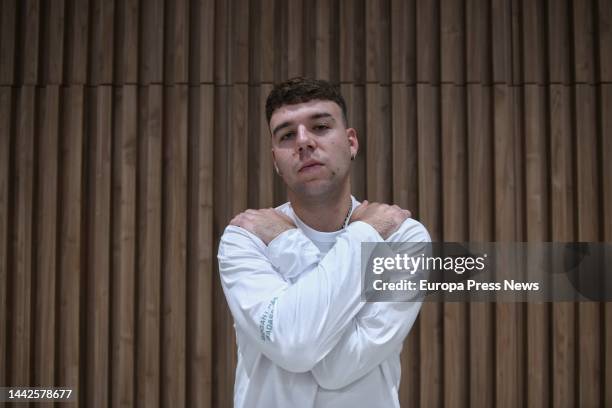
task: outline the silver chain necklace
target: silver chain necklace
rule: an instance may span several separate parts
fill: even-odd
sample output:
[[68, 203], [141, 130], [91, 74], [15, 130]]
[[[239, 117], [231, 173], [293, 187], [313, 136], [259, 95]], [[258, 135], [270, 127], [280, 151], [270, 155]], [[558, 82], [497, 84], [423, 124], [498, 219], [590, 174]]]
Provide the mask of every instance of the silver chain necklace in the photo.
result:
[[352, 200], [349, 196], [349, 208], [345, 218], [342, 226], [341, 229], [343, 229], [347, 227], [349, 219], [351, 214], [352, 206]]

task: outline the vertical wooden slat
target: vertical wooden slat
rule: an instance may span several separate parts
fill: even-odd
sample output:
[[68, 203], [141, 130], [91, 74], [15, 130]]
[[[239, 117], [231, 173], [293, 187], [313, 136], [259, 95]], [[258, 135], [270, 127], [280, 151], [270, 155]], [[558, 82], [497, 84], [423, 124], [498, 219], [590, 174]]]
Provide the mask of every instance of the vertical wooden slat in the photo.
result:
[[138, 106], [139, 134], [137, 212], [137, 279], [136, 288], [137, 297], [136, 354], [136, 382], [135, 397], [138, 407], [158, 407], [160, 403], [160, 350], [161, 266], [162, 170], [162, 87], [158, 85], [151, 85], [139, 89]]
[[315, 7], [315, 22], [316, 26], [315, 37], [315, 51], [313, 61], [315, 64], [314, 77], [327, 80], [333, 80], [337, 79], [335, 66], [337, 66], [335, 59], [334, 47], [332, 41], [333, 29], [336, 23], [333, 19], [335, 16], [335, 0], [317, 0]]
[[[469, 85], [467, 90], [468, 108], [467, 130], [468, 156], [469, 240], [473, 242], [489, 242], [493, 240], [494, 211], [493, 172], [492, 101], [492, 87], [476, 84]], [[495, 380], [494, 369], [494, 323], [493, 317], [494, 305], [489, 303], [471, 303], [469, 314], [470, 368], [469, 389], [470, 407], [489, 407], [494, 405]]]
[[388, 0], [373, 0], [371, 1], [366, 1], [365, 20], [365, 46], [366, 58], [365, 62], [366, 76], [367, 83], [376, 83], [389, 84], [390, 80], [390, 70], [387, 62], [390, 58], [389, 51], [389, 9]]
[[575, 308], [573, 303], [562, 302], [553, 305], [553, 327], [552, 336], [554, 340], [553, 347], [553, 385], [552, 394], [553, 406], [566, 407], [575, 407], [576, 395], [574, 383], [576, 378], [576, 366], [577, 366], [575, 354], [576, 336], [575, 329], [576, 315]]
[[[521, 405], [523, 400], [523, 384], [522, 377], [524, 365], [522, 363], [523, 356], [522, 337], [522, 328], [521, 309], [519, 304], [509, 303], [498, 303], [496, 306], [496, 370], [497, 374], [496, 379], [496, 406], [511, 407]], [[508, 267], [510, 271], [517, 271], [516, 265]]]
[[466, 73], [465, 31], [465, 5], [463, 1], [455, 0], [441, 0], [440, 7], [440, 53], [441, 75], [441, 82], [446, 83], [450, 83], [463, 85], [465, 83]]
[[[231, 189], [224, 188], [229, 185], [228, 126], [229, 109], [217, 109], [229, 105], [229, 87], [216, 87], [215, 92], [214, 110], [218, 111], [214, 123], [214, 134], [218, 135], [214, 145], [214, 165], [213, 194], [215, 198], [213, 211], [213, 231], [216, 248], [220, 237], [232, 216], [229, 206]], [[232, 319], [218, 278], [213, 283], [213, 302], [214, 307], [213, 324], [215, 331], [213, 338], [213, 373], [212, 406], [223, 406], [232, 404], [232, 381], [234, 377], [231, 367], [234, 356], [232, 348], [229, 344], [234, 335], [227, 322]], [[215, 263], [216, 278], [218, 276], [217, 262]]]
[[[419, 214], [421, 222], [426, 225], [433, 241], [438, 241], [442, 240], [441, 205], [440, 199], [441, 189], [440, 148], [440, 113], [439, 88], [428, 84], [418, 84], [417, 89], [418, 168], [419, 190]], [[443, 351], [442, 336], [443, 324], [441, 303], [423, 303], [420, 315], [420, 341], [421, 359], [420, 404], [424, 407], [442, 407], [444, 402], [443, 391]]]
[[[601, 84], [600, 87], [600, 104], [601, 134], [601, 156], [604, 160], [601, 160], [601, 175], [612, 174], [612, 161], [608, 160], [612, 155], [612, 115], [607, 114], [612, 110], [612, 84]], [[612, 204], [612, 178], [608, 177], [602, 177], [603, 187], [603, 198], [604, 218], [603, 229], [604, 241], [608, 242], [612, 241], [612, 213], [607, 209], [612, 208], [609, 204]]]
[[0, 87], [0, 383], [8, 385], [7, 370], [8, 360], [7, 362], [8, 353], [7, 334], [10, 329], [7, 325], [9, 306], [7, 302], [7, 297], [9, 292], [7, 287], [9, 266], [8, 261], [9, 241], [10, 237], [9, 232], [10, 187], [12, 180], [11, 158], [11, 140], [12, 96], [13, 92], [11, 87]]
[[348, 126], [356, 129], [359, 146], [358, 152], [351, 166], [351, 186], [353, 195], [359, 200], [367, 199], [366, 192], [367, 179], [366, 172], [367, 141], [365, 105], [366, 101], [365, 92], [365, 86], [354, 86], [350, 84], [341, 84], [341, 91], [346, 101], [348, 114]]
[[[597, 156], [597, 143], [595, 93], [594, 86], [585, 84], [575, 84], [576, 164], [577, 240], [590, 242], [599, 241], [598, 193]], [[583, 406], [596, 406], [600, 403], [601, 391], [601, 346], [600, 309], [599, 304], [592, 302], [580, 302], [578, 306], [578, 405]]]
[[88, 246], [86, 253], [86, 343], [85, 350], [87, 371], [85, 375], [85, 400], [94, 407], [108, 406], [109, 368], [109, 301], [110, 279], [110, 200], [111, 178], [111, 131], [112, 117], [111, 104], [112, 98], [111, 87], [101, 86], [88, 89], [90, 106], [87, 134], [89, 138], [88, 149], [88, 167], [87, 206], [85, 214], [88, 228], [86, 241]]
[[187, 83], [188, 78], [189, 58], [189, 6], [186, 0], [175, 0], [177, 1], [167, 2], [165, 10], [164, 45], [164, 61], [163, 70], [164, 84], [168, 85], [181, 84]]
[[551, 85], [549, 93], [550, 125], [551, 189], [551, 220], [556, 221], [551, 223], [552, 240], [564, 242], [575, 240], [574, 224], [572, 220], [575, 210], [573, 203], [575, 188], [572, 173], [573, 163], [571, 96], [571, 88], [563, 85]]
[[595, 70], [594, 21], [592, 2], [590, 1], [572, 0], [573, 10], [572, 8], [573, 37], [571, 40], [573, 44], [573, 66], [574, 76], [573, 80], [578, 83], [584, 83], [593, 84], [595, 81]]
[[439, 0], [425, 0], [421, 1], [417, 1], [416, 7], [417, 31], [416, 35], [417, 47], [417, 79], [418, 83], [423, 83], [438, 84], [440, 81], [440, 43], [439, 20], [440, 11], [439, 8]]
[[185, 316], [186, 300], [186, 257], [187, 195], [187, 132], [188, 92], [186, 85], [165, 87], [164, 105], [163, 144], [164, 152], [163, 156], [164, 166], [163, 170], [162, 257], [162, 326], [161, 405], [165, 407], [185, 407], [186, 320]]
[[413, 325], [408, 336], [404, 341], [402, 352], [400, 356], [401, 366], [401, 379], [399, 391], [399, 396], [400, 406], [418, 406], [420, 398], [420, 372], [419, 370], [421, 363], [419, 355], [420, 351], [420, 332], [421, 320], [417, 319]]
[[216, 58], [215, 51], [215, 32], [216, 28], [215, 13], [215, 0], [202, 0], [200, 1], [192, 2], [190, 30], [191, 29], [189, 55], [189, 63], [191, 67], [190, 78], [190, 83], [211, 83], [214, 79], [214, 66]]
[[303, 62], [303, 76], [310, 77], [316, 77], [316, 72], [317, 66], [316, 55], [317, 47], [316, 43], [317, 39], [317, 30], [318, 22], [316, 21], [317, 15], [316, 7], [319, 2], [318, 0], [312, 1], [304, 1], [301, 13], [301, 18], [303, 23], [302, 36], [303, 45], [302, 46], [302, 53], [301, 57]]
[[568, 84], [571, 80], [570, 71], [571, 73], [571, 67], [569, 51], [570, 37], [570, 21], [571, 15], [568, 9], [569, 3], [565, 1], [550, 1], [548, 4], [547, 16], [548, 26], [548, 40], [547, 49], [549, 56], [548, 69], [549, 83], [559, 83]]
[[606, 83], [612, 82], [612, 53], [608, 50], [609, 46], [612, 42], [612, 3], [607, 0], [598, 0], [597, 3], [598, 7], [596, 13], [598, 20], [597, 25], [599, 28], [599, 32], [594, 34], [598, 36], [598, 50], [597, 50], [599, 62], [598, 73], [599, 81]]
[[249, 77], [249, 0], [234, 0], [231, 9], [231, 26], [230, 37], [231, 41], [229, 45], [230, 49], [230, 64], [229, 68], [231, 76], [231, 83], [239, 83], [244, 84], [249, 82]]
[[97, 85], [103, 84], [107, 85], [112, 83], [113, 79], [114, 33], [114, 21], [115, 7], [113, 1], [97, 0], [91, 0], [90, 20], [91, 22], [91, 39], [88, 45], [88, 57], [91, 61], [89, 65], [89, 71], [88, 84]]
[[59, 194], [58, 255], [59, 260], [57, 280], [58, 290], [58, 311], [57, 338], [57, 360], [56, 381], [59, 386], [70, 387], [78, 394], [80, 367], [80, 349], [79, 345], [80, 331], [80, 313], [79, 298], [81, 282], [81, 211], [82, 187], [84, 88], [78, 84], [62, 90], [61, 97], [62, 109], [60, 129], [60, 158]]
[[[547, 214], [549, 206], [547, 185], [548, 173], [548, 168], [546, 146], [546, 118], [545, 103], [546, 93], [544, 87], [537, 85], [525, 85], [525, 164], [526, 168], [525, 195], [525, 202], [526, 210], [525, 217], [527, 242], [538, 242], [549, 241], [548, 233], [549, 227]], [[548, 328], [549, 318], [549, 309], [547, 303], [527, 303], [527, 348], [526, 352], [527, 388], [527, 405], [533, 407], [548, 406], [550, 385], [549, 376], [549, 363], [548, 353], [550, 341]], [[547, 267], [536, 257], [526, 259], [529, 268], [534, 268], [537, 264], [540, 271]]]
[[[575, 237], [574, 226], [574, 217], [575, 211], [573, 198], [575, 189], [573, 180], [572, 137], [571, 89], [564, 85], [552, 84], [549, 91], [550, 105], [550, 155], [551, 175], [550, 179], [551, 239], [558, 242], [564, 242], [573, 241]], [[552, 344], [551, 365], [552, 369], [551, 388], [551, 404], [556, 407], [576, 407], [576, 399], [574, 383], [576, 374], [575, 349], [575, 308], [573, 303], [562, 302], [552, 304]]]
[[389, 118], [389, 87], [368, 83], [366, 86], [366, 116], [367, 138], [366, 155], [367, 177], [367, 197], [369, 201], [389, 202], [391, 199], [391, 185], [386, 181], [391, 179], [392, 166], [388, 159], [391, 155], [391, 147], [392, 141], [389, 127], [390, 123]]
[[439, 199], [441, 191], [440, 118], [440, 87], [424, 84], [418, 84], [417, 91], [418, 169], [419, 191], [419, 214], [422, 221], [430, 233], [432, 240], [439, 242], [442, 238], [442, 208]]
[[488, 242], [493, 240], [494, 209], [492, 204], [494, 199], [493, 190], [494, 176], [493, 147], [494, 143], [493, 132], [493, 100], [494, 88], [477, 84], [467, 86], [467, 122], [468, 170], [469, 232], [470, 240], [476, 242]]
[[[612, 405], [612, 302], [606, 302], [604, 306], [605, 320], [604, 355], [605, 353], [604, 370], [604, 406], [608, 406]], [[612, 135], [612, 116], [606, 113], [612, 111], [612, 84], [601, 84], [601, 103], [600, 107], [602, 151], [600, 157], [604, 158], [608, 158], [612, 157], [612, 138], [608, 135]], [[609, 244], [612, 240], [612, 212], [608, 209], [612, 208], [612, 178], [608, 177], [602, 177], [603, 185], [603, 199], [604, 217], [603, 240]], [[612, 161], [603, 159], [601, 162], [601, 175], [612, 174]]]
[[348, 0], [339, 0], [339, 12], [340, 18], [338, 22], [339, 26], [339, 51], [340, 55], [339, 62], [339, 79], [341, 83], [348, 82], [354, 80], [355, 54], [355, 27], [354, 23], [356, 7], [354, 7], [355, 2]]
[[416, 87], [407, 87], [402, 84], [394, 84], [391, 89], [392, 129], [392, 147], [391, 151], [392, 163], [392, 174], [393, 202], [397, 203], [400, 207], [409, 209], [414, 215], [419, 214], [418, 201], [418, 160]]
[[414, 0], [391, 0], [390, 10], [390, 22], [391, 26], [390, 33], [390, 60], [386, 62], [391, 66], [391, 83], [401, 83], [413, 85], [416, 81], [416, 4]]
[[493, 81], [495, 84], [512, 83], [512, 51], [511, 0], [492, 0], [491, 7], [491, 15], [492, 59], [492, 67]]
[[443, 346], [442, 342], [443, 324], [442, 305], [438, 303], [432, 302], [430, 303], [424, 303], [421, 309], [419, 320], [420, 343], [421, 357], [420, 402], [420, 406], [425, 407], [440, 407], [444, 406], [443, 385]]
[[13, 0], [0, 0], [0, 59], [2, 62], [0, 65], [0, 86], [14, 85], [15, 75], [15, 62], [16, 32], [16, 7], [17, 3]]
[[220, 0], [216, 0], [214, 8], [215, 21], [214, 28], [214, 83], [218, 85], [223, 85], [228, 83], [228, 70], [230, 46], [227, 31], [230, 26], [230, 17], [229, 2]]
[[212, 406], [212, 357], [213, 309], [212, 305], [213, 293], [214, 268], [212, 214], [214, 196], [213, 187], [213, 149], [210, 148], [213, 143], [214, 115], [214, 89], [212, 85], [205, 85], [191, 90], [189, 113], [189, 186], [188, 232], [187, 321], [187, 405], [191, 407]]
[[[246, 150], [241, 147], [247, 145], [247, 122], [248, 102], [246, 85], [235, 85], [228, 89], [220, 92], [216, 101], [216, 106], [229, 106], [224, 116], [219, 116], [215, 122], [216, 134], [223, 134], [225, 139], [223, 144], [216, 145], [215, 158], [224, 158], [219, 165], [219, 173], [216, 166], [214, 172], [220, 176], [214, 178], [219, 182], [215, 186], [215, 196], [219, 193], [219, 210], [216, 209], [217, 224], [215, 234], [220, 235], [232, 216], [246, 209], [248, 196], [247, 175], [247, 164], [248, 158]], [[231, 406], [233, 399], [233, 387], [236, 359], [235, 335], [231, 315], [224, 300], [224, 295], [217, 281], [215, 288], [215, 303], [223, 305], [215, 317], [215, 326], [217, 330], [213, 341], [214, 347], [217, 351], [214, 371], [217, 382], [214, 389], [213, 406]], [[229, 191], [225, 188], [229, 185], [233, 188]]]
[[[409, 209], [413, 214], [418, 214], [418, 189], [417, 166], [416, 93], [415, 87], [407, 87], [403, 84], [393, 84], [391, 89], [392, 95], [392, 156], [393, 196], [392, 202], [403, 208]], [[419, 345], [419, 323], [415, 322], [408, 337], [405, 341], [401, 356], [402, 366], [402, 374], [399, 392], [400, 405], [407, 406], [416, 406], [419, 401], [420, 358]]]
[[[524, 74], [523, 70], [524, 64], [524, 58], [523, 45], [521, 40], [523, 28], [521, 19], [523, 11], [523, 6], [520, 1], [509, 0], [510, 18], [510, 31], [511, 73], [511, 84], [515, 86], [524, 84]], [[515, 118], [518, 120], [520, 115]]]
[[287, 30], [286, 34], [287, 38], [287, 48], [286, 55], [287, 61], [287, 77], [291, 78], [296, 76], [303, 75], [303, 57], [304, 49], [303, 30], [303, 9], [304, 7], [303, 0], [289, 0], [287, 3], [287, 14], [284, 18], [287, 22]]
[[[56, 312], [55, 308], [56, 280], [57, 193], [58, 161], [59, 88], [55, 86], [50, 86], [39, 90], [39, 122], [37, 142], [38, 147], [37, 162], [38, 162], [36, 199], [35, 204], [34, 259], [33, 278], [34, 297], [33, 336], [34, 341], [33, 354], [33, 368], [32, 385], [41, 386], [48, 386], [54, 384], [55, 356], [55, 331]], [[40, 406], [51, 407], [52, 402], [43, 402]]]
[[272, 83], [274, 80], [274, 61], [277, 51], [274, 46], [275, 28], [273, 11], [276, 6], [275, 0], [262, 0], [261, 5], [263, 11], [261, 14], [261, 38], [262, 42], [258, 53], [254, 53], [261, 56], [261, 83]]
[[[227, 132], [229, 109], [217, 109], [221, 106], [226, 107], [229, 103], [228, 92], [230, 88], [223, 86], [215, 86], [214, 103], [214, 111], [218, 112], [215, 118], [214, 125], [214, 134], [218, 135], [213, 145], [215, 161], [214, 162], [214, 191], [216, 199], [214, 202], [215, 206], [214, 210], [215, 226], [214, 234], [217, 239], [221, 236], [226, 226], [226, 221], [232, 220], [226, 204], [229, 189], [223, 189], [226, 182], [228, 169], [226, 156], [228, 148], [227, 145], [228, 141]], [[221, 156], [225, 160], [218, 160]]]
[[113, 108], [114, 122], [112, 144], [112, 226], [110, 318], [111, 326], [110, 390], [110, 405], [114, 408], [135, 406], [134, 389], [135, 324], [136, 296], [135, 288], [136, 232], [136, 174], [138, 162], [138, 144], [137, 89], [135, 85], [126, 85], [114, 91]]
[[545, 12], [544, 7], [544, 3], [524, 0], [522, 2], [522, 18], [523, 60], [523, 75], [524, 83], [531, 84], [545, 84], [545, 79], [546, 58], [545, 29], [546, 25], [544, 19]]
[[352, 82], [362, 84], [365, 80], [365, 69], [362, 63], [365, 53], [365, 49], [362, 45], [365, 38], [365, 5], [363, 0], [340, 0], [339, 11], [340, 18], [339, 25], [339, 78], [341, 83]]
[[465, 25], [466, 49], [466, 81], [469, 83], [480, 83], [489, 85], [491, 82], [491, 70], [492, 46], [491, 33], [492, 29], [491, 24], [491, 5], [489, 1], [485, 0], [468, 0], [466, 3], [466, 21]]
[[250, 2], [250, 14], [252, 17], [249, 27], [250, 31], [250, 38], [249, 63], [250, 67], [249, 78], [251, 82], [256, 84], [273, 82], [274, 78], [274, 58], [275, 54], [274, 37], [276, 27], [274, 23], [274, 16], [273, 12], [275, 5], [275, 0], [259, 0]]
[[134, 52], [142, 46], [139, 41], [139, 16], [143, 11], [139, 9], [139, 4], [138, 0], [127, 0], [115, 2], [116, 13], [114, 43], [113, 47], [115, 52], [114, 65], [114, 72], [113, 83], [117, 85], [128, 84], [134, 84], [138, 83], [139, 52]]
[[143, 85], [152, 84], [161, 84], [163, 80], [164, 58], [164, 29], [166, 23], [164, 13], [164, 0], [149, 0], [140, 10], [141, 15], [140, 18], [141, 23], [139, 37], [140, 42], [139, 65], [139, 74], [138, 83]]
[[20, 6], [21, 15], [17, 17], [20, 19], [20, 27], [21, 31], [18, 37], [21, 41], [17, 45], [17, 49], [22, 51], [18, 52], [17, 67], [17, 83], [21, 85], [36, 85], [38, 80], [39, 44], [40, 16], [40, 0], [31, 0], [23, 2]]
[[249, 153], [248, 160], [251, 165], [251, 171], [248, 172], [248, 184], [255, 187], [249, 189], [248, 206], [252, 208], [265, 208], [273, 206], [274, 202], [274, 179], [275, 175], [271, 152], [271, 139], [270, 132], [265, 113], [265, 106], [266, 98], [271, 90], [273, 85], [263, 84], [261, 86], [253, 89], [249, 104], [249, 114], [253, 116], [249, 120], [250, 129], [249, 134]]
[[[516, 176], [517, 154], [513, 131], [514, 127], [513, 122], [515, 92], [512, 87], [505, 84], [494, 86], [494, 137], [495, 177], [496, 241], [503, 242], [517, 241], [516, 225], [517, 221], [516, 216], [517, 210], [515, 201], [517, 196], [517, 182]], [[497, 303], [496, 311], [496, 405], [503, 407], [512, 407], [523, 404], [522, 380], [521, 347], [520, 305], [513, 303]], [[515, 266], [509, 266], [509, 271], [517, 270]]]
[[50, 84], [57, 85], [62, 82], [62, 78], [64, 58], [64, 46], [65, 0], [59, 0], [53, 3], [45, 2], [42, 3], [41, 21], [42, 41], [40, 45], [41, 61], [41, 67], [39, 82], [44, 85]]
[[89, 10], [89, 0], [80, 1], [70, 0], [66, 7], [66, 40], [65, 53], [66, 57], [65, 64], [64, 83], [71, 85], [82, 85], [86, 83], [88, 71], [88, 44], [90, 31], [88, 18]]
[[[248, 188], [247, 184], [248, 160], [247, 152], [241, 147], [247, 145], [248, 113], [248, 86], [241, 84], [234, 86], [231, 90], [231, 106], [229, 114], [228, 135], [229, 141], [228, 160], [226, 165], [230, 167], [228, 173], [228, 183], [233, 186], [229, 207], [232, 215], [243, 211], [247, 208]], [[227, 383], [227, 394], [224, 399], [229, 402], [233, 399], [233, 382], [237, 358], [236, 353], [236, 344], [234, 335], [233, 320], [228, 311], [224, 327], [225, 339], [232, 339], [226, 345], [226, 351], [232, 355], [227, 361], [226, 371], [228, 375], [224, 379]]]
[[[468, 237], [467, 178], [467, 160], [468, 154], [465, 135], [466, 125], [465, 87], [452, 84], [441, 84], [442, 102], [441, 110], [442, 116], [441, 139], [442, 144], [441, 149], [442, 180], [443, 240], [450, 242], [465, 242]], [[444, 391], [445, 407], [467, 407], [469, 403], [469, 376], [463, 374], [468, 370], [468, 359], [467, 304], [458, 302], [443, 304], [444, 316]], [[448, 80], [461, 81], [461, 76], [450, 74], [447, 70]]]
[[245, 83], [231, 87], [230, 92], [230, 108], [228, 118], [228, 139], [229, 144], [228, 149], [228, 161], [226, 164], [229, 168], [229, 181], [233, 187], [232, 196], [232, 204], [230, 208], [232, 215], [245, 210], [247, 205], [247, 196], [248, 188], [247, 184], [248, 162], [248, 158], [247, 153], [243, 147], [248, 145], [248, 133], [247, 133], [249, 117], [248, 116], [248, 87]]
[[11, 297], [12, 301], [10, 315], [12, 323], [10, 337], [10, 382], [14, 385], [26, 386], [30, 383], [31, 343], [31, 316], [32, 250], [32, 229], [34, 174], [34, 158], [35, 88], [30, 86], [18, 88], [16, 107], [16, 129], [14, 153], [15, 166], [14, 211], [14, 219], [12, 236], [12, 262], [10, 268], [12, 279]]

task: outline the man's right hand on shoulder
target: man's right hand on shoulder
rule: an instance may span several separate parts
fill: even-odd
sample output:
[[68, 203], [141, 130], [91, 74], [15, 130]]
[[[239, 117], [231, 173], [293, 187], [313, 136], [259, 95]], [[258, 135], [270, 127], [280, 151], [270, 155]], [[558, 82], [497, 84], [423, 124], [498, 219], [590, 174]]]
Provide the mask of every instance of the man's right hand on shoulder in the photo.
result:
[[403, 209], [396, 205], [390, 205], [382, 203], [370, 203], [365, 199], [362, 204], [353, 211], [350, 222], [361, 221], [365, 222], [371, 225], [381, 236], [385, 240], [400, 227], [403, 222], [411, 216], [410, 211]]
[[283, 232], [290, 229], [296, 228], [294, 222], [288, 216], [271, 208], [257, 210], [249, 209], [237, 215], [230, 221], [230, 225], [238, 226], [247, 230], [257, 236], [267, 245], [275, 238]]

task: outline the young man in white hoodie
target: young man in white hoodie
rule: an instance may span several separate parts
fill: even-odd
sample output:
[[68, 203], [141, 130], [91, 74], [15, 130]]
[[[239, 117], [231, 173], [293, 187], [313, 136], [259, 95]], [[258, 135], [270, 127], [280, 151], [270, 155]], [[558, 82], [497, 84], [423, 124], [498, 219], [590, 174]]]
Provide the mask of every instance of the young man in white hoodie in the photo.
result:
[[420, 302], [362, 302], [361, 265], [361, 242], [430, 242], [429, 235], [422, 225], [410, 218], [410, 213], [394, 205], [359, 202], [351, 195], [350, 166], [359, 148], [356, 130], [347, 126], [346, 103], [336, 87], [325, 81], [297, 77], [275, 86], [267, 99], [266, 110], [272, 140], [272, 157], [277, 172], [287, 185], [289, 202], [274, 209], [247, 210], [233, 218], [221, 238], [218, 255], [221, 282], [235, 323], [238, 351], [234, 403], [235, 408], [263, 407], [318, 408], [399, 407], [400, 355], [402, 344], [417, 316]]

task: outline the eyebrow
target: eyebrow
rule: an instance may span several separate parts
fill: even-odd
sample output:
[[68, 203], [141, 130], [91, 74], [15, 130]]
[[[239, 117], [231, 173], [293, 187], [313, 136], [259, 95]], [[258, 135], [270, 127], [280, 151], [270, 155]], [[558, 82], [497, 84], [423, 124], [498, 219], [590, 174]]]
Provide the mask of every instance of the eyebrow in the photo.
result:
[[[327, 112], [319, 112], [321, 113], [316, 113], [312, 115], [307, 119], [312, 120], [323, 118], [331, 118], [334, 122], [335, 120], [331, 114]], [[273, 129], [272, 134], [275, 135], [279, 131], [285, 128], [290, 126], [293, 122], [289, 121], [287, 121], [280, 124]]]

